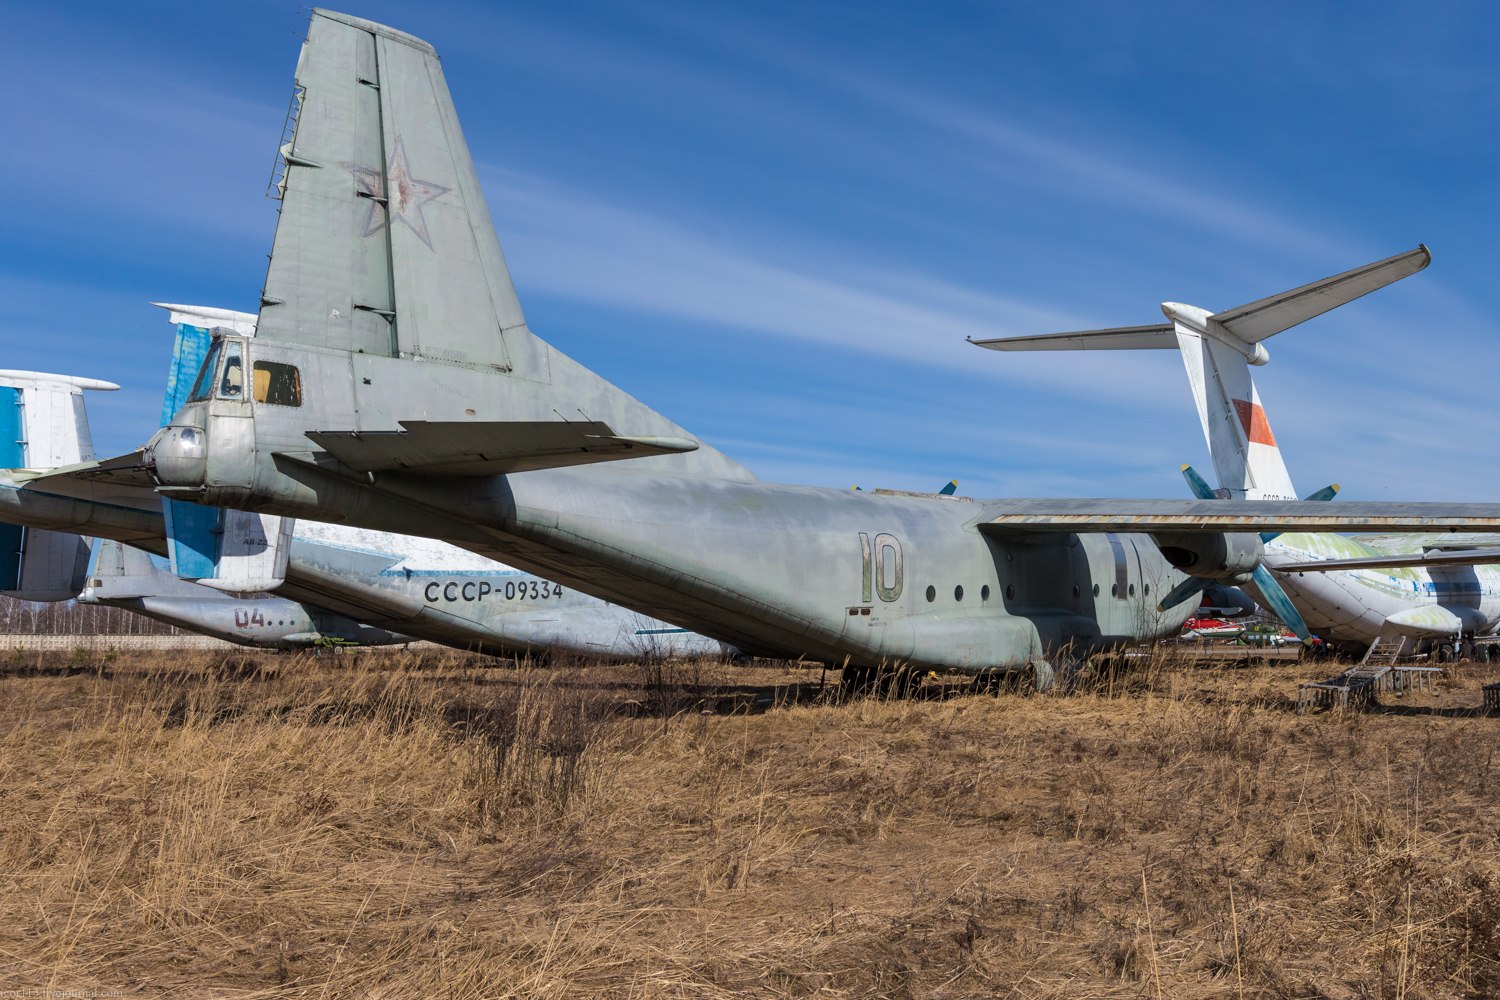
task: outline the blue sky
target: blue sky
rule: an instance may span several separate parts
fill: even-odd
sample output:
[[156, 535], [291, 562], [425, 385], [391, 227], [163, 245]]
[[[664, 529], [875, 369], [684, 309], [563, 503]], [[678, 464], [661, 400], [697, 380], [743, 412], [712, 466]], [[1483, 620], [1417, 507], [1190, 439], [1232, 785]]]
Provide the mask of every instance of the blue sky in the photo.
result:
[[[1296, 482], [1305, 492], [1334, 480], [1354, 499], [1495, 499], [1500, 475], [1490, 458], [1500, 415], [1492, 302], [1500, 85], [1500, 13], [1487, 4], [1360, 5], [1149, 3], [625, 2], [376, 3], [349, 10], [427, 38], [438, 48], [532, 329], [772, 481], [933, 489], [953, 477], [973, 496], [1184, 496], [1178, 464], [1211, 468], [1176, 354], [999, 355], [964, 343], [977, 337], [1156, 322], [1164, 299], [1223, 309], [1425, 243], [1435, 252], [1428, 271], [1269, 341], [1272, 360], [1257, 381]], [[114, 379], [124, 391], [89, 397], [100, 453], [129, 451], [155, 428], [172, 332], [150, 299], [253, 309], [264, 274], [277, 204], [264, 197], [307, 14], [291, 3], [9, 4], [0, 54], [7, 140], [0, 149], [6, 220], [0, 231], [0, 365]]]

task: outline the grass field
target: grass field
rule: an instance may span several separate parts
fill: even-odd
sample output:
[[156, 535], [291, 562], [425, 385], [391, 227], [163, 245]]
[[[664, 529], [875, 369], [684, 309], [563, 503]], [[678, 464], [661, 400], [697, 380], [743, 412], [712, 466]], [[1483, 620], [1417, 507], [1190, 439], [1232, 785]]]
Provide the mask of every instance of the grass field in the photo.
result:
[[964, 694], [930, 684], [914, 700], [837, 702], [816, 669], [717, 666], [499, 668], [456, 654], [232, 657], [125, 655], [113, 662], [19, 653], [0, 663], [0, 988], [3, 996], [530, 997], [1483, 997], [1500, 995], [1500, 808], [1493, 782], [1499, 721], [1473, 714], [1492, 668], [1464, 665], [1436, 694], [1392, 698], [1366, 712], [1294, 715], [1295, 683], [1318, 672], [1309, 666], [1201, 669], [1164, 660], [1072, 695]]

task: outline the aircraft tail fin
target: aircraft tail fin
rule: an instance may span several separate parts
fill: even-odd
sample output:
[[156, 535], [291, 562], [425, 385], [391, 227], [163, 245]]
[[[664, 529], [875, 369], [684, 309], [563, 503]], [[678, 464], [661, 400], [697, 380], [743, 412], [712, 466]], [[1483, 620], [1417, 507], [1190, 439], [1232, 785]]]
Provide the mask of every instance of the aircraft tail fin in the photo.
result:
[[[0, 468], [52, 469], [95, 459], [83, 394], [84, 390], [117, 390], [116, 384], [91, 379], [41, 373], [0, 370]], [[0, 524], [0, 595], [28, 601], [60, 601], [75, 598], [84, 585], [89, 547], [80, 535]]]
[[1161, 306], [1169, 324], [1045, 335], [971, 341], [992, 350], [1178, 349], [1183, 360], [1200, 419], [1219, 480], [1221, 494], [1230, 499], [1291, 500], [1298, 498], [1251, 375], [1250, 365], [1265, 365], [1270, 356], [1260, 341], [1425, 268], [1431, 259], [1427, 247], [1420, 245], [1412, 250], [1285, 292], [1217, 313], [1169, 301]]
[[191, 587], [155, 565], [149, 555], [143, 551], [111, 539], [99, 539], [95, 543], [87, 584], [79, 598], [82, 603], [99, 603], [105, 600], [119, 600], [148, 597], [166, 596]]
[[224, 329], [243, 336], [254, 336], [257, 320], [256, 315], [221, 308], [153, 302], [154, 306], [167, 310], [176, 332], [164, 396], [161, 425], [165, 426], [185, 402], [209, 350], [214, 329]]
[[1180, 322], [1175, 332], [1197, 410], [1222, 492], [1229, 499], [1292, 500], [1298, 497], [1261, 401], [1246, 356]]
[[[368, 20], [316, 9], [298, 63], [286, 143], [279, 149], [276, 190], [282, 207], [261, 306], [260, 335], [277, 340], [385, 356], [430, 357], [512, 371], [535, 363], [526, 341], [525, 322], [435, 50], [425, 41]], [[318, 262], [313, 281], [307, 266]]]
[[[265, 439], [264, 453], [308, 452], [305, 433], [410, 435], [405, 424], [491, 424], [509, 449], [515, 428], [540, 422], [604, 425], [613, 440], [631, 443], [632, 464], [663, 472], [708, 472], [729, 478], [754, 479], [746, 470], [536, 337], [527, 327], [438, 57], [430, 45], [403, 32], [347, 15], [316, 9], [299, 59], [293, 96], [272, 193], [282, 204], [250, 353], [301, 367], [301, 414], [278, 409], [274, 441]], [[491, 474], [485, 463], [469, 463], [463, 474]], [[429, 470], [407, 465], [405, 474], [425, 475]], [[397, 441], [393, 454], [414, 451]]]
[[211, 597], [195, 584], [178, 578], [169, 570], [158, 565], [150, 554], [134, 547], [111, 539], [97, 539], [94, 545], [86, 586], [79, 596], [80, 602], [90, 604], [137, 599], [180, 597], [200, 599]]

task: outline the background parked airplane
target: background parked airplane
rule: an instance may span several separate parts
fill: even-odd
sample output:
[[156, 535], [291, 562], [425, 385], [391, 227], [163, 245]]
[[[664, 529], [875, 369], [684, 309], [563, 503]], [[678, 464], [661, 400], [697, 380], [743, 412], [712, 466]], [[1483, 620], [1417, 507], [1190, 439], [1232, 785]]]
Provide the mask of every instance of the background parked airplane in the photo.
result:
[[412, 642], [410, 637], [359, 623], [342, 616], [280, 597], [239, 597], [178, 579], [145, 552], [106, 538], [97, 541], [87, 584], [78, 597], [80, 603], [117, 607], [194, 632], [252, 647], [286, 649], [352, 645], [365, 646]]
[[[9, 468], [49, 469], [95, 459], [82, 395], [84, 391], [114, 391], [119, 386], [101, 380], [0, 369], [0, 465]], [[0, 595], [22, 600], [48, 602], [70, 600], [82, 589], [89, 556], [88, 544], [75, 533], [24, 527], [19, 523], [0, 523]]]
[[[1162, 304], [1169, 324], [975, 341], [979, 346], [1002, 351], [1179, 348], [1220, 485], [1216, 492], [1185, 466], [1189, 486], [1199, 498], [1276, 499], [1296, 494], [1249, 366], [1269, 360], [1262, 341], [1296, 324], [1424, 268], [1431, 259], [1425, 247], [1420, 248], [1275, 296], [1218, 313], [1175, 303]], [[1253, 582], [1273, 606], [1285, 596], [1295, 608], [1287, 623], [1328, 639], [1362, 646], [1399, 636], [1436, 640], [1493, 630], [1500, 621], [1500, 566], [1500, 550], [1482, 535], [1411, 533], [1354, 537], [1342, 534], [1293, 532], [1266, 539], [1263, 569]]]

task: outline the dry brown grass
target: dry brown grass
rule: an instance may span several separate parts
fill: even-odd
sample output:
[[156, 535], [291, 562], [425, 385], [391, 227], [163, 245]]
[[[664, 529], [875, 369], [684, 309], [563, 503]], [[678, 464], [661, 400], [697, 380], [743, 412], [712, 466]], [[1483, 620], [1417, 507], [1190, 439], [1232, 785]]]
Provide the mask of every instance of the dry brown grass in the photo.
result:
[[1411, 696], [1367, 713], [1293, 716], [1294, 684], [1314, 667], [1203, 670], [1164, 661], [1065, 696], [989, 695], [843, 703], [817, 695], [817, 671], [725, 667], [496, 669], [457, 654], [318, 658], [184, 656], [177, 662], [15, 657], [0, 680], [0, 990], [137, 995], [391, 998], [532, 996], [1478, 997], [1500, 994], [1500, 811], [1491, 782], [1499, 722], [1453, 710], [1476, 705], [1489, 668], [1467, 667], [1436, 696]]

